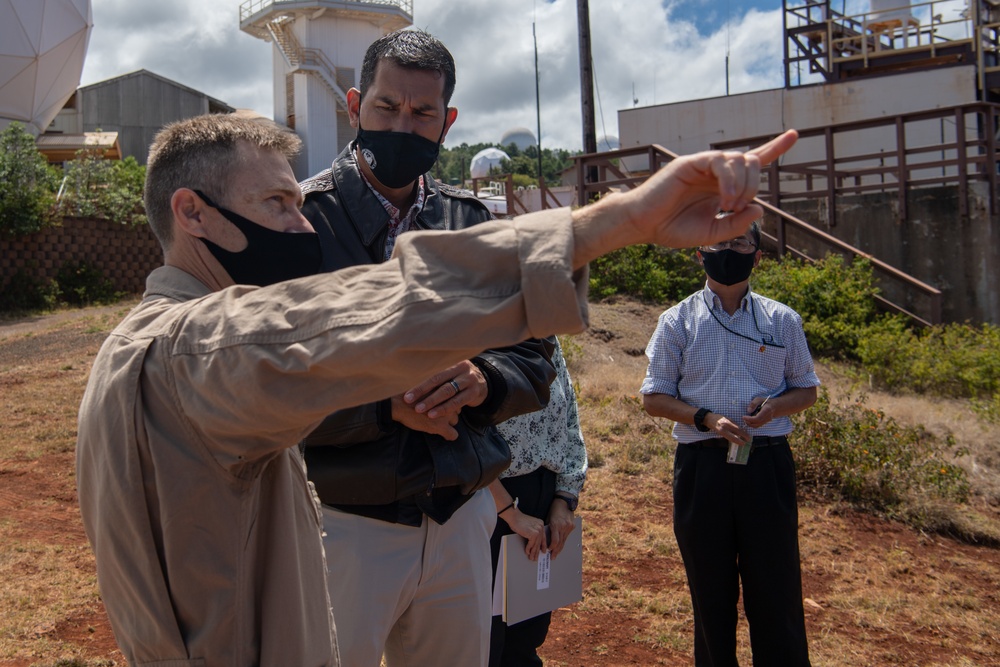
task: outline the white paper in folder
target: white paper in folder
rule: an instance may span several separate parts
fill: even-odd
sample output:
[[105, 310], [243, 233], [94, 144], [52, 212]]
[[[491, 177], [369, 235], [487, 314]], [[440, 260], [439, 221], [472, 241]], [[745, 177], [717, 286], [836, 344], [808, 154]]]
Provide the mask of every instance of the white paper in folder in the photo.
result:
[[502, 538], [493, 597], [493, 614], [502, 616], [504, 621], [510, 625], [582, 600], [582, 518], [575, 517], [576, 527], [571, 533], [558, 557], [553, 560], [550, 553], [540, 554], [537, 561], [530, 561], [525, 553], [526, 540], [515, 534]]

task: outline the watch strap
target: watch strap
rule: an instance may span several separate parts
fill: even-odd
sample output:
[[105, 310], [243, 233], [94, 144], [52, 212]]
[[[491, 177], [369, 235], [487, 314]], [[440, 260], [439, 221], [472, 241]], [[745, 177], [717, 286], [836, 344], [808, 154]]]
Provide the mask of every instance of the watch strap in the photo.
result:
[[576, 510], [579, 502], [578, 498], [567, 493], [556, 493], [554, 498], [563, 500], [567, 505], [569, 510], [572, 512]]
[[705, 425], [704, 420], [707, 415], [712, 412], [706, 408], [699, 408], [695, 414], [693, 420], [694, 425], [699, 432], [708, 432], [710, 429]]

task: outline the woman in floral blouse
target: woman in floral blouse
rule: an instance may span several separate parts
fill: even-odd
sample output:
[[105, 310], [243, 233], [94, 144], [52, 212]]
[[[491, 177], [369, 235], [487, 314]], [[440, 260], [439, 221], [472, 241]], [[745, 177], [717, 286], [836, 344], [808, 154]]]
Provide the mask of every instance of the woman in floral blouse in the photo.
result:
[[[580, 425], [575, 394], [558, 341], [554, 340], [556, 344], [552, 359], [557, 375], [550, 388], [550, 401], [544, 409], [510, 419], [496, 427], [511, 446], [512, 464], [490, 487], [498, 512], [498, 522], [491, 541], [495, 577], [501, 538], [514, 532], [527, 540], [526, 553], [533, 560], [549, 549], [553, 558], [557, 557], [575, 526], [573, 515], [586, 477], [587, 455]], [[547, 634], [551, 613], [546, 613], [507, 627], [499, 615], [493, 618], [489, 667], [541, 666], [542, 662], [537, 653]], [[546, 540], [545, 525], [549, 525], [550, 539]]]

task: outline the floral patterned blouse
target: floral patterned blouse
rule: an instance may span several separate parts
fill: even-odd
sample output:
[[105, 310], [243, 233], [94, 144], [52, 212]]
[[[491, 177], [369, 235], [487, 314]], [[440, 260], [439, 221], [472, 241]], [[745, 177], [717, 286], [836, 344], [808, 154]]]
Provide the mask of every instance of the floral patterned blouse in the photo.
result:
[[548, 468], [557, 474], [556, 491], [565, 491], [579, 496], [584, 484], [587, 468], [587, 455], [579, 419], [576, 397], [561, 349], [557, 340], [552, 362], [557, 374], [550, 388], [550, 400], [547, 406], [539, 411], [514, 417], [498, 425], [499, 432], [510, 445], [513, 462], [500, 478], [523, 475], [534, 471], [540, 467]]

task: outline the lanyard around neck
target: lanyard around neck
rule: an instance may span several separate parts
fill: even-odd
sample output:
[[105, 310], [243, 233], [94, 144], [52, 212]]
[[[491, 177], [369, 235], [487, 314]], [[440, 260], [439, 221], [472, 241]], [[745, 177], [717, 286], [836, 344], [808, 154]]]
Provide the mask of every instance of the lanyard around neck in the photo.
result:
[[760, 352], [764, 352], [766, 347], [783, 348], [786, 346], [774, 342], [773, 335], [762, 332], [758, 324], [754, 302], [752, 295], [748, 294], [746, 298], [750, 301], [750, 309], [756, 331], [761, 336], [761, 340], [745, 335], [730, 328], [724, 324], [714, 312], [714, 299], [716, 298], [713, 293], [712, 303], [708, 305], [710, 314], [717, 323], [728, 332], [734, 335], [753, 342], [760, 345]]

